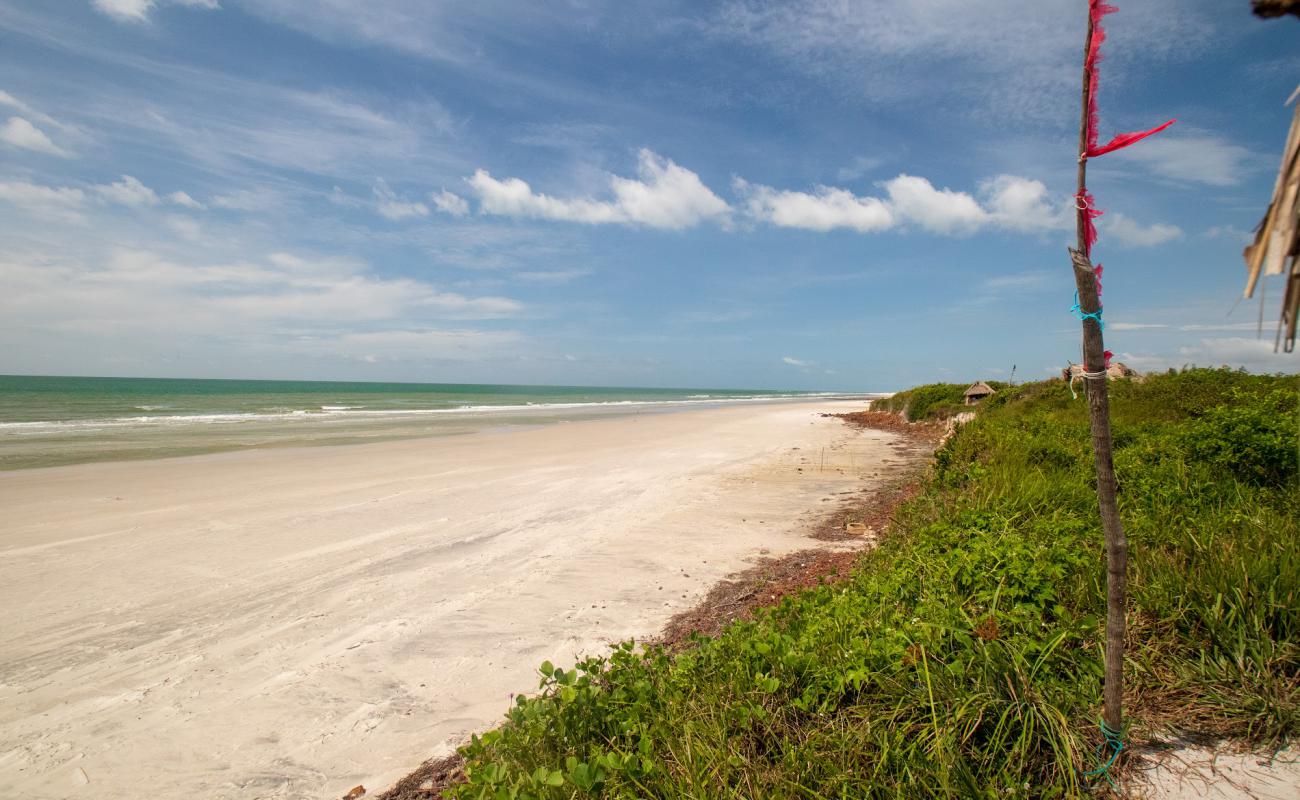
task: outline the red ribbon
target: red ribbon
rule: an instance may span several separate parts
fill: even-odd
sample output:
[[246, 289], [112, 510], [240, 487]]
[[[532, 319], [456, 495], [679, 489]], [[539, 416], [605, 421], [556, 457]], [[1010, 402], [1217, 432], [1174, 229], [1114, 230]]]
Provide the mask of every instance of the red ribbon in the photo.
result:
[[1091, 248], [1098, 238], [1097, 230], [1093, 220], [1105, 213], [1094, 207], [1094, 198], [1085, 188], [1075, 195], [1076, 207], [1083, 216], [1085, 228], [1084, 249], [1084, 254], [1090, 256]]
[[[1102, 155], [1128, 146], [1147, 137], [1160, 132], [1172, 125], [1176, 120], [1172, 119], [1150, 130], [1117, 134], [1110, 142], [1101, 146], [1090, 146], [1084, 154], [1089, 158]], [[1095, 132], [1091, 135], [1095, 142]]]
[[1101, 60], [1100, 48], [1106, 37], [1101, 21], [1104, 16], [1118, 11], [1117, 7], [1106, 3], [1101, 0], [1090, 0], [1090, 17], [1093, 29], [1085, 62], [1085, 67], [1089, 76], [1089, 89], [1087, 131], [1087, 146], [1083, 156], [1091, 158], [1121, 149], [1163, 130], [1173, 124], [1175, 120], [1170, 120], [1163, 124], [1148, 130], [1117, 134], [1105, 145], [1098, 146], [1098, 118], [1097, 101], [1099, 82], [1098, 64]]

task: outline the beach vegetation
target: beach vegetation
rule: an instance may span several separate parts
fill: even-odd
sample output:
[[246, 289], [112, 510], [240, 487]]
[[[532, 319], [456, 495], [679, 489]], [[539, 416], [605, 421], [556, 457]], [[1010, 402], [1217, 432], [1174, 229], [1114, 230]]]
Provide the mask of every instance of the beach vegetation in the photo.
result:
[[[1055, 380], [1003, 388], [942, 447], [920, 493], [901, 507], [878, 547], [866, 552], [848, 579], [813, 588], [679, 651], [627, 642], [565, 669], [542, 664], [537, 695], [517, 698], [504, 723], [463, 747], [468, 781], [449, 791], [457, 798], [685, 797], [930, 798], [1059, 798], [1105, 791], [1125, 766], [1126, 752], [1110, 770], [1089, 775], [1108, 760], [1099, 731], [1106, 582], [1086, 405]], [[1300, 733], [1300, 501], [1297, 464], [1300, 398], [1294, 378], [1255, 376], [1228, 370], [1189, 369], [1110, 385], [1120, 502], [1131, 546], [1125, 742], [1134, 743], [1156, 734], [1239, 738], [1260, 745], [1278, 745]], [[917, 387], [910, 400], [931, 415], [951, 396], [934, 387]]]

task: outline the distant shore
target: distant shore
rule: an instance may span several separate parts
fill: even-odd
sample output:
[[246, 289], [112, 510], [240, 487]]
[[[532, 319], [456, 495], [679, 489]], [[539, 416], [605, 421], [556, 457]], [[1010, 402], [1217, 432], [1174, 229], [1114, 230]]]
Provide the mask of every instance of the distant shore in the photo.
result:
[[0, 630], [0, 754], [0, 791], [37, 799], [62, 797], [82, 782], [99, 797], [329, 797], [360, 783], [375, 791], [497, 720], [515, 692], [534, 689], [536, 664], [604, 648], [608, 642], [656, 634], [672, 616], [697, 604], [719, 580], [764, 556], [777, 556], [817, 545], [804, 534], [839, 498], [886, 482], [895, 468], [892, 433], [853, 429], [822, 413], [862, 409], [862, 403], [818, 400], [618, 417], [471, 435], [332, 447], [292, 448], [0, 472], [0, 497], [8, 517], [0, 542]]

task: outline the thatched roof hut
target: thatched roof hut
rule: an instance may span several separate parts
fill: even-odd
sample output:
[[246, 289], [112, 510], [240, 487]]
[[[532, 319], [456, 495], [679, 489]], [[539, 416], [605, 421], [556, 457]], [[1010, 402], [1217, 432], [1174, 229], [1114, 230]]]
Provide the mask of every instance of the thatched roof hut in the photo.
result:
[[[1297, 330], [1297, 313], [1300, 309], [1300, 103], [1298, 102], [1284, 149], [1281, 166], [1270, 205], [1257, 230], [1255, 241], [1243, 251], [1247, 269], [1247, 282], [1243, 295], [1245, 299], [1252, 296], [1261, 275], [1288, 275], [1275, 342], [1275, 351], [1279, 346], [1286, 352], [1293, 352]], [[1299, 86], [1288, 102], [1294, 102], [1300, 94]]]
[[970, 386], [964, 394], [964, 401], [965, 405], [974, 405], [983, 399], [995, 393], [995, 390], [986, 383], [982, 381], [978, 381]]

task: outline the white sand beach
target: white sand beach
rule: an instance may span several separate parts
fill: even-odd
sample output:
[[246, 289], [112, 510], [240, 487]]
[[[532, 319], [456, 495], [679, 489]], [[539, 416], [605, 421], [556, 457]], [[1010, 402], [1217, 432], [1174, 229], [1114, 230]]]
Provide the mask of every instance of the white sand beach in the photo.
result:
[[832, 508], [840, 493], [859, 491], [886, 477], [895, 458], [893, 434], [851, 428], [820, 413], [862, 407], [825, 401], [687, 411], [377, 444], [256, 451], [150, 461], [91, 464], [0, 473], [0, 796], [28, 798], [328, 798], [361, 784], [374, 794], [420, 764], [499, 720], [514, 693], [536, 689], [536, 665], [546, 658], [561, 664], [623, 638], [653, 636], [673, 614], [693, 605], [718, 580], [758, 558], [825, 544], [804, 537], [805, 523]]

